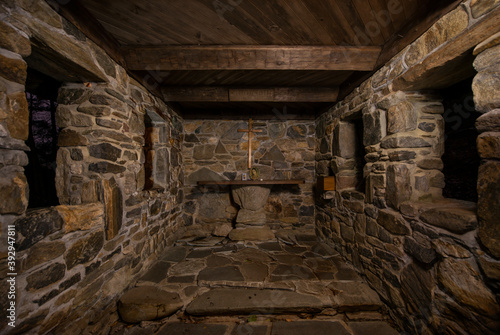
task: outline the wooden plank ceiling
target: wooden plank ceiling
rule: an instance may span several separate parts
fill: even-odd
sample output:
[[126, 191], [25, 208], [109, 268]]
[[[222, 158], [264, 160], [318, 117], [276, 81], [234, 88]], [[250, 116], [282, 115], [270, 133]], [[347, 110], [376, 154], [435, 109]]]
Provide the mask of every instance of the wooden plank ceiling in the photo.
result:
[[77, 0], [62, 2], [48, 0], [57, 10], [105, 50], [133, 76], [181, 112], [185, 118], [245, 118], [251, 115], [255, 118], [271, 118], [290, 119], [313, 118], [347, 94], [362, 80], [419, 36], [439, 18], [458, 4], [458, 0], [173, 0]]

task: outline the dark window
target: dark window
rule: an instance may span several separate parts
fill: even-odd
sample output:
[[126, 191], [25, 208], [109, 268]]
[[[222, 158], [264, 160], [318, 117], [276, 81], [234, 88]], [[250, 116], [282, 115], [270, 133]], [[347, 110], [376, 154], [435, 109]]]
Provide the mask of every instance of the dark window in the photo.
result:
[[472, 78], [456, 84], [442, 91], [444, 110], [443, 116], [445, 124], [445, 152], [442, 158], [444, 165], [445, 187], [443, 190], [444, 197], [477, 202], [477, 183], [478, 169], [480, 161], [477, 151], [476, 142], [478, 135], [475, 125], [475, 121], [480, 114], [475, 110], [473, 98], [472, 85]]
[[365, 157], [366, 153], [365, 148], [363, 144], [363, 123], [362, 119], [354, 119], [355, 131], [356, 134], [355, 139], [356, 146], [355, 150], [356, 170], [357, 183], [355, 187], [357, 191], [365, 193], [365, 179], [363, 173], [364, 168], [365, 164]]
[[32, 69], [28, 69], [28, 73], [26, 85], [26, 93], [29, 109], [29, 134], [27, 145], [31, 148], [28, 153], [29, 163], [25, 168], [25, 172], [28, 182], [30, 191], [29, 204], [29, 208], [45, 207], [57, 205], [59, 204], [56, 192], [55, 181], [56, 158], [57, 152], [57, 140], [59, 131], [55, 121], [55, 114], [57, 106], [57, 93], [60, 86], [60, 83], [47, 76], [40, 73]]

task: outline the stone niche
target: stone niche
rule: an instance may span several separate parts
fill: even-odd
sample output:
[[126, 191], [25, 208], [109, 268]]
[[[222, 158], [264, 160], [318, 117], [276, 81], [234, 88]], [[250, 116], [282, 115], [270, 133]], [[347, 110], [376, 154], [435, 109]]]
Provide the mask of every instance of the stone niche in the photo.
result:
[[361, 118], [356, 119], [347, 121], [340, 121], [335, 127], [333, 131], [332, 142], [332, 155], [331, 168], [335, 176], [337, 190], [349, 189], [353, 189], [364, 192], [364, 184], [363, 171], [365, 151], [362, 141], [363, 125]]
[[[402, 51], [343, 100], [319, 117], [316, 123], [316, 170], [318, 175], [327, 176], [338, 171], [338, 156], [348, 161], [353, 145], [341, 141], [352, 132], [351, 117], [361, 113], [363, 122], [364, 167], [365, 191], [360, 192], [351, 187], [323, 193], [316, 201], [316, 234], [337, 250], [362, 273], [388, 306], [393, 319], [403, 331], [412, 334], [439, 334], [446, 332], [461, 334], [496, 334], [500, 328], [498, 294], [500, 286], [500, 233], [498, 222], [500, 214], [499, 124], [500, 88], [498, 78], [500, 53], [499, 34], [491, 37], [490, 25], [497, 21], [500, 14], [499, 1], [477, 1], [465, 2], [442, 18], [418, 39]], [[475, 123], [478, 134], [474, 144], [480, 159], [477, 169], [477, 200], [445, 198], [443, 194], [447, 182], [442, 158], [450, 148], [445, 145], [447, 128], [461, 121], [473, 101], [474, 109], [480, 114]], [[449, 104], [443, 98], [444, 88], [450, 87], [452, 97], [459, 97], [459, 89], [454, 84], [466, 79], [474, 76], [465, 97], [460, 97], [463, 103], [459, 113], [448, 112]], [[473, 66], [478, 73], [471, 72], [471, 60], [460, 55], [475, 55]], [[479, 45], [473, 44], [489, 38]], [[462, 152], [455, 147], [456, 155]], [[458, 61], [468, 61], [457, 66]], [[469, 21], [469, 12], [474, 19]]]
[[[304, 179], [306, 183], [299, 186], [283, 185], [274, 185], [264, 207], [265, 219], [273, 229], [301, 227], [312, 229], [314, 217], [313, 186], [315, 179], [314, 148], [314, 121], [308, 121], [254, 120], [253, 127], [262, 131], [252, 138], [253, 167], [259, 168], [262, 179]], [[239, 206], [234, 202], [230, 195], [231, 191], [229, 187], [197, 187], [196, 182], [202, 180], [241, 180], [243, 172], [248, 174], [248, 134], [237, 130], [248, 128], [248, 121], [237, 121], [187, 120], [184, 127], [185, 131], [183, 153], [186, 171], [186, 191], [187, 207], [191, 222], [197, 225], [212, 224], [219, 222], [234, 223]]]

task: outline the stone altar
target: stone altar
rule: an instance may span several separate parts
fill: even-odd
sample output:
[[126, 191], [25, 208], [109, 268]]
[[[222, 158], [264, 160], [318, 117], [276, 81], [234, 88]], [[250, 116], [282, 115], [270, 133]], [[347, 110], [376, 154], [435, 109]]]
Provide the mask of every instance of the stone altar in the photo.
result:
[[303, 184], [305, 180], [248, 180], [236, 181], [198, 181], [198, 185], [231, 185], [233, 201], [240, 206], [237, 216], [235, 229], [228, 236], [233, 240], [270, 240], [275, 238], [274, 234], [266, 224], [266, 218], [264, 208], [273, 185], [296, 185]]

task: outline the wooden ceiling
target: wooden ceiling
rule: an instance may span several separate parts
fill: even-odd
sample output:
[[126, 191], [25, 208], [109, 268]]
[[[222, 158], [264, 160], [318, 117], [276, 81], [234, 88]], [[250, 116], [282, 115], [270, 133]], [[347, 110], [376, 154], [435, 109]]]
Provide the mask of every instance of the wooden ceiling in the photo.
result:
[[178, 0], [91, 0], [49, 1], [58, 11], [104, 49], [134, 77], [179, 110], [185, 118], [249, 117], [275, 118], [278, 110], [281, 118], [312, 118], [343, 97], [374, 71], [419, 36], [438, 19], [457, 5], [460, 0]]

